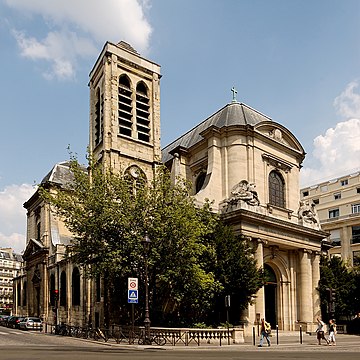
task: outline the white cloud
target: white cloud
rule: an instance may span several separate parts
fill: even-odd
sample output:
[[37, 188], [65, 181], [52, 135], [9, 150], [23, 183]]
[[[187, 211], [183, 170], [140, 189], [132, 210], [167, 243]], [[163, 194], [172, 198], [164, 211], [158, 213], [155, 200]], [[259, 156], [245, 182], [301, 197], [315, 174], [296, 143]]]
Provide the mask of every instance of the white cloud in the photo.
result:
[[355, 93], [355, 91], [359, 85], [357, 81], [352, 81], [346, 88], [334, 101], [334, 105], [338, 113], [345, 118], [360, 118], [360, 94]]
[[24, 249], [26, 238], [26, 211], [23, 207], [23, 203], [28, 200], [35, 190], [34, 190], [33, 186], [26, 184], [20, 185], [12, 185], [5, 188], [4, 190], [0, 191], [0, 247], [12, 247], [16, 252], [20, 252]]
[[310, 185], [343, 175], [346, 175], [360, 170], [360, 95], [355, 92], [358, 86], [358, 82], [352, 82], [346, 88], [334, 101], [334, 105], [341, 116], [348, 119], [339, 123], [333, 128], [327, 129], [324, 135], [317, 136], [314, 140], [314, 150], [311, 155], [312, 167], [304, 167], [301, 172], [301, 180], [302, 186], [306, 186]]
[[[50, 63], [50, 69], [43, 73], [47, 78], [70, 79], [75, 77], [79, 57], [96, 56], [103, 44], [107, 41], [116, 43], [123, 40], [131, 44], [136, 50], [145, 55], [148, 50], [152, 29], [143, 12], [149, 7], [149, 1], [131, 0], [54, 0], [50, 1], [38, 0], [6, 0], [7, 5], [30, 17], [28, 28], [22, 30], [14, 29], [13, 33], [21, 50], [21, 55], [34, 61], [42, 60]], [[46, 30], [46, 35], [41, 39], [30, 33], [32, 29], [31, 14], [38, 22], [39, 16], [42, 20], [42, 25]]]
[[0, 247], [3, 248], [12, 248], [15, 253], [21, 254], [25, 249], [26, 240], [24, 236], [24, 234], [13, 233], [9, 235], [6, 235], [0, 232]]

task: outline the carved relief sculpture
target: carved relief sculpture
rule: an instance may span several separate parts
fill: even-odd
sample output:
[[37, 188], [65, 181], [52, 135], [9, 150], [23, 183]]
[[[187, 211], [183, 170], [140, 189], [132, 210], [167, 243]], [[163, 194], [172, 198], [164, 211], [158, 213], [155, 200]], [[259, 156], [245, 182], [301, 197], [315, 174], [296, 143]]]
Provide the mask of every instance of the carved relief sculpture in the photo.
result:
[[260, 204], [257, 193], [255, 189], [256, 185], [245, 180], [243, 180], [234, 186], [231, 192], [231, 196], [226, 202], [229, 204], [237, 204], [239, 200], [245, 201], [247, 204], [251, 205], [256, 206]]
[[311, 201], [311, 205], [308, 200], [306, 201], [300, 201], [300, 206], [298, 212], [298, 216], [299, 220], [303, 220], [305, 222], [310, 224], [314, 224], [320, 226], [319, 220], [317, 212], [315, 208], [315, 204]]

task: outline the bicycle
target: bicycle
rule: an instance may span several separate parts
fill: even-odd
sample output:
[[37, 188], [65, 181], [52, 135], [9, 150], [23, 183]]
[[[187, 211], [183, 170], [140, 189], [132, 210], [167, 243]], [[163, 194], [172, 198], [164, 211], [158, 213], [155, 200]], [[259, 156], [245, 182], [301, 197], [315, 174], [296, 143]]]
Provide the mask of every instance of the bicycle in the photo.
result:
[[93, 339], [97, 341], [100, 339], [103, 339], [106, 343], [108, 340], [108, 336], [106, 336], [100, 328], [96, 328], [94, 329], [90, 328], [88, 331], [88, 337]]
[[67, 336], [69, 332], [68, 329], [67, 325], [65, 324], [60, 324], [55, 326], [55, 334], [58, 335]]
[[163, 346], [166, 344], [166, 337], [160, 333], [151, 334], [149, 339], [143, 331], [139, 338], [138, 343], [140, 345], [152, 345], [154, 342], [156, 345]]

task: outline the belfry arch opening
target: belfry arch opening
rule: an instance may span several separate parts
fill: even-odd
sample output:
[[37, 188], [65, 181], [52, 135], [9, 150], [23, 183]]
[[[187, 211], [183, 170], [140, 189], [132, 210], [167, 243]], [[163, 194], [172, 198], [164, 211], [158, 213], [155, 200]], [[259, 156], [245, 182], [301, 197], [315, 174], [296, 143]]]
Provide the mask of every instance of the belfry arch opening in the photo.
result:
[[264, 287], [265, 299], [265, 318], [268, 323], [269, 321], [273, 329], [276, 327], [277, 321], [277, 278], [275, 273], [271, 266], [267, 264], [264, 264], [264, 269], [266, 273], [267, 279]]

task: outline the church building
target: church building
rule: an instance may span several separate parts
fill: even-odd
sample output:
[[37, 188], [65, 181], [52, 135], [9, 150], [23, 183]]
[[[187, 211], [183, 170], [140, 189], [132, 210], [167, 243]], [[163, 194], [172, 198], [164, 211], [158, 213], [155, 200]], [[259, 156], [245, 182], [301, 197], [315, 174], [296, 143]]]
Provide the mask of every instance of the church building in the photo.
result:
[[[90, 120], [89, 149], [96, 160], [125, 174], [133, 182], [152, 180], [157, 165], [163, 162], [171, 172], [174, 182], [180, 176], [193, 183], [193, 195], [199, 205], [207, 199], [214, 201], [213, 209], [221, 215], [222, 220], [253, 245], [258, 266], [268, 270], [269, 281], [261, 288], [241, 319], [249, 331], [262, 316], [281, 330], [297, 330], [301, 324], [303, 331], [315, 331], [316, 316], [320, 315], [320, 299], [316, 289], [320, 276], [319, 262], [322, 241], [327, 235], [321, 228], [314, 208], [300, 201], [299, 186], [299, 174], [305, 155], [304, 149], [290, 130], [249, 106], [237, 101], [235, 88], [229, 103], [161, 150], [160, 143], [160, 66], [142, 56], [126, 42], [115, 44], [107, 42], [90, 73]], [[26, 268], [25, 275], [16, 279], [17, 296], [27, 296], [27, 301], [14, 302], [25, 306], [15, 306], [14, 313], [42, 316], [46, 321], [54, 321], [54, 290], [59, 291], [59, 307], [56, 311], [56, 320], [75, 325], [82, 325], [91, 322], [98, 326], [103, 318], [103, 297], [101, 279], [84, 280], [78, 266], [65, 257], [65, 250], [71, 241], [71, 234], [36, 193], [24, 205], [28, 212], [27, 242], [24, 257]], [[49, 186], [58, 186], [70, 176], [67, 163], [58, 163], [42, 181]]]

